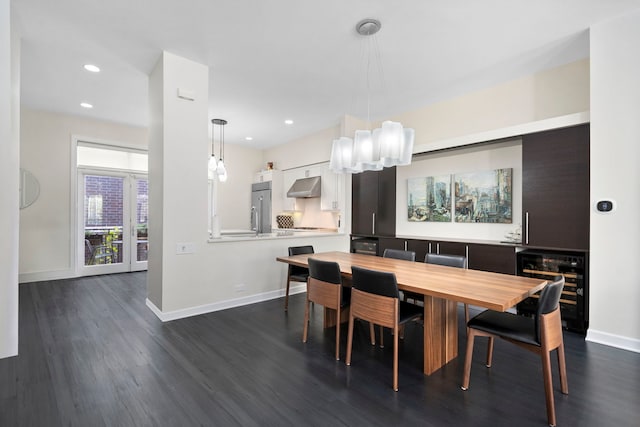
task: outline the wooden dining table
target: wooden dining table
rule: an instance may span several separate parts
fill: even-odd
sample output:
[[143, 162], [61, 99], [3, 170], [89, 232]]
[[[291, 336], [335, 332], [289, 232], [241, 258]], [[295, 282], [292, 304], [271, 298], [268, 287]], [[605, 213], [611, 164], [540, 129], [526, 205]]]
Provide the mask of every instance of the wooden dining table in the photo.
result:
[[400, 290], [421, 294], [424, 298], [424, 373], [428, 376], [458, 356], [458, 323], [457, 306], [459, 302], [499, 311], [505, 311], [540, 290], [547, 284], [546, 280], [483, 271], [451, 267], [352, 253], [338, 251], [277, 257], [277, 261], [308, 268], [308, 258], [337, 262], [344, 278], [351, 280], [351, 267], [356, 266], [369, 269], [394, 273]]

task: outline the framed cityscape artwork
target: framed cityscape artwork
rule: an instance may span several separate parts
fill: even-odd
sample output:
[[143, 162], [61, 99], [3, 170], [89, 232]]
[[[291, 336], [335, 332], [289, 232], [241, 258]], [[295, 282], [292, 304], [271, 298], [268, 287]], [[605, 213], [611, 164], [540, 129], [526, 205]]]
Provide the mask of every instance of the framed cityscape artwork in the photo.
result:
[[451, 175], [442, 175], [440, 176], [434, 176], [408, 179], [408, 221], [413, 222], [425, 222], [429, 221], [440, 222], [451, 222]]
[[512, 223], [512, 168], [478, 172], [457, 174], [454, 179], [455, 191], [455, 221], [463, 223]]

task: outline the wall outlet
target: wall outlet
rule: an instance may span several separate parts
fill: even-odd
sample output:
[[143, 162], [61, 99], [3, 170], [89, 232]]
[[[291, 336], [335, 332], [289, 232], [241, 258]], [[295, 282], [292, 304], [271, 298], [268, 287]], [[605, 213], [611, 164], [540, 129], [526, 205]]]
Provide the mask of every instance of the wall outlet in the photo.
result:
[[176, 248], [176, 254], [188, 254], [195, 253], [196, 251], [196, 244], [193, 242], [186, 242], [184, 243], [177, 243]]
[[246, 285], [244, 284], [245, 283], [235, 284], [234, 288], [236, 292], [242, 292], [246, 291]]

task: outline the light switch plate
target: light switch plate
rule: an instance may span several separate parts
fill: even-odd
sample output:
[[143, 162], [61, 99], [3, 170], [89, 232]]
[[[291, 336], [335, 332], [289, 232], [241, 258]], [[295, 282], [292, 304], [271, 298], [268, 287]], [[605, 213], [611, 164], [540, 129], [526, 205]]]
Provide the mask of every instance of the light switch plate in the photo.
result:
[[196, 251], [196, 244], [193, 242], [186, 242], [184, 243], [177, 243], [176, 248], [176, 254], [188, 254], [195, 253]]

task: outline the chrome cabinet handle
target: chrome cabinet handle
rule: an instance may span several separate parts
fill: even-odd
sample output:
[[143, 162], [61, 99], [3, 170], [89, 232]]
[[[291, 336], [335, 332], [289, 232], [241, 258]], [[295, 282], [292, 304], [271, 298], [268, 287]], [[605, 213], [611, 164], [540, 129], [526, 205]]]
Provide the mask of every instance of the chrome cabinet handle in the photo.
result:
[[525, 230], [526, 238], [525, 243], [528, 244], [529, 244], [529, 212], [526, 212], [525, 215]]
[[372, 213], [372, 234], [375, 235], [375, 213]]

